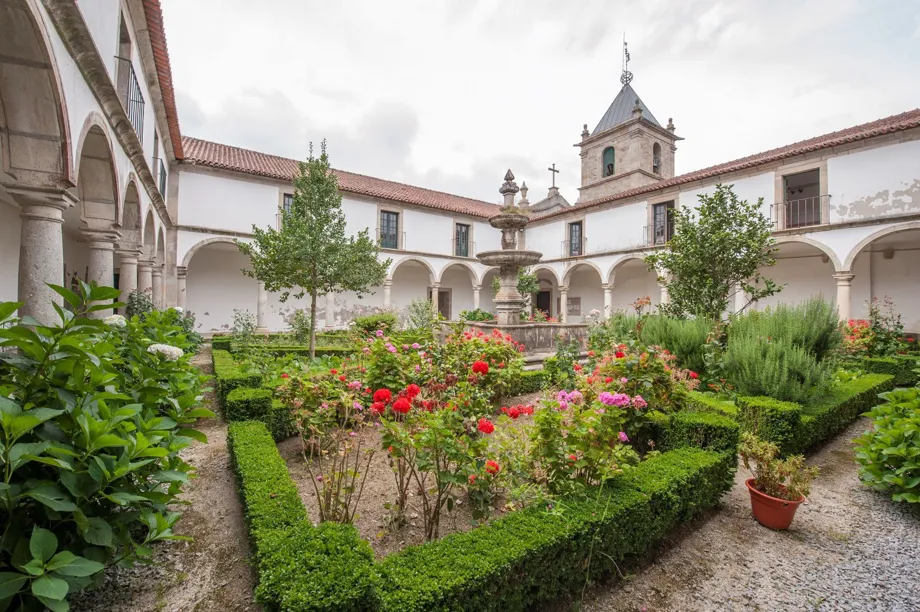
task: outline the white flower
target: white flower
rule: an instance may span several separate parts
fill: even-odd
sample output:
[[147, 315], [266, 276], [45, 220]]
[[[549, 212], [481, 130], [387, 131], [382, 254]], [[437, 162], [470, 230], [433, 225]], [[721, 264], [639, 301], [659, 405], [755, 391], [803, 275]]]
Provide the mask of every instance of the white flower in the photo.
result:
[[174, 309], [177, 313], [182, 314], [184, 313], [184, 308], [176, 306], [172, 308]]
[[115, 327], [122, 328], [126, 327], [127, 323], [125, 317], [119, 314], [114, 314], [105, 318], [103, 321], [106, 324]]
[[153, 354], [158, 354], [169, 361], [177, 361], [184, 353], [180, 348], [163, 344], [153, 344], [148, 347], [147, 352]]
[[600, 315], [600, 311], [597, 309], [592, 309], [589, 314], [590, 316], [595, 317]]

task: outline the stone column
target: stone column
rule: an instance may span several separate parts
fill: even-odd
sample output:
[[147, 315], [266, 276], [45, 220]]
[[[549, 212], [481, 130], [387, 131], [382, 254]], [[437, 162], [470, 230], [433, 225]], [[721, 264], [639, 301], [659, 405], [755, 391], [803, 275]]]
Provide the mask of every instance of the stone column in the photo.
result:
[[48, 284], [64, 285], [63, 270], [63, 211], [76, 203], [76, 198], [66, 191], [48, 192], [8, 189], [10, 194], [20, 206], [21, 227], [20, 250], [18, 273], [18, 300], [23, 302], [18, 315], [32, 317], [41, 323], [51, 325], [60, 321], [52, 303], [62, 304], [62, 299]]
[[481, 285], [473, 285], [473, 309], [480, 309], [480, 295]]
[[152, 273], [154, 262], [151, 260], [139, 260], [138, 265], [138, 291], [146, 294], [153, 299], [152, 293], [153, 289]]
[[[119, 287], [121, 292], [120, 301], [127, 302], [130, 296], [138, 287], [138, 261], [141, 251], [136, 249], [120, 249], [116, 251], [121, 256], [121, 262], [119, 278]], [[125, 315], [127, 307], [126, 306], [119, 308], [119, 314]]]
[[383, 285], [383, 304], [384, 308], [389, 308], [391, 304], [391, 294], [392, 280], [384, 280]]
[[667, 288], [667, 285], [663, 283], [659, 283], [660, 293], [660, 304], [669, 304], [670, 300]]
[[257, 317], [257, 331], [262, 332], [267, 332], [268, 330], [267, 324], [268, 308], [268, 295], [263, 282], [259, 281], [258, 286]]
[[325, 329], [333, 329], [335, 324], [335, 298], [333, 293], [327, 293], [325, 297], [326, 301], [325, 314]]
[[431, 301], [433, 310], [436, 314], [438, 311], [438, 295], [440, 286], [439, 283], [433, 283], [431, 287]]
[[608, 284], [602, 284], [602, 288], [604, 293], [604, 318], [609, 318], [612, 313], [612, 298], [613, 282]]
[[[84, 230], [81, 235], [87, 240], [89, 252], [88, 261], [88, 281], [102, 287], [111, 287], [114, 283], [114, 258], [115, 244], [120, 237], [119, 233], [113, 230]], [[91, 318], [101, 319], [113, 314], [113, 310], [109, 308], [92, 312], [87, 315]]]
[[568, 290], [568, 286], [561, 286], [560, 289], [560, 312], [558, 313], [560, 322], [565, 323], [567, 322], [567, 306]]
[[154, 265], [151, 271], [152, 281], [152, 298], [155, 309], [160, 310], [163, 308], [162, 300], [163, 292], [163, 270], [161, 265]]
[[178, 266], [177, 269], [177, 306], [185, 310], [187, 302], [186, 294], [187, 282], [187, 267]]
[[851, 317], [851, 287], [854, 275], [848, 272], [841, 272], [833, 275], [837, 282], [837, 300], [838, 313], [841, 320], [846, 321]]

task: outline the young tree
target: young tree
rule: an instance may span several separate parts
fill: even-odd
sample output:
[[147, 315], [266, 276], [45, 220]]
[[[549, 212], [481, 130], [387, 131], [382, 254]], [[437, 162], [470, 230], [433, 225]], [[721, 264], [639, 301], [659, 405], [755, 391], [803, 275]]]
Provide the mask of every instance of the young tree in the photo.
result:
[[267, 290], [281, 293], [282, 302], [292, 295], [298, 298], [310, 293], [310, 358], [315, 357], [315, 336], [317, 295], [350, 290], [360, 296], [383, 282], [391, 260], [378, 260], [379, 248], [369, 236], [367, 228], [354, 236], [346, 236], [346, 224], [336, 177], [331, 169], [324, 139], [319, 158], [314, 157], [312, 142], [308, 160], [299, 164], [300, 174], [294, 180], [293, 202], [289, 210], [283, 211], [281, 229], [253, 227], [254, 239], [249, 243], [237, 241], [239, 249], [250, 257], [253, 270], [243, 270], [246, 274], [263, 282]]
[[699, 316], [718, 320], [726, 310], [730, 299], [739, 289], [745, 292], [748, 301], [741, 310], [755, 301], [778, 293], [782, 287], [760, 273], [760, 269], [775, 264], [771, 221], [760, 212], [763, 197], [755, 203], [739, 200], [730, 186], [717, 185], [713, 195], [700, 195], [698, 209], [673, 210], [675, 233], [666, 248], [647, 257], [646, 262], [659, 273], [659, 282], [665, 284], [671, 301], [662, 307], [662, 311], [675, 316]]

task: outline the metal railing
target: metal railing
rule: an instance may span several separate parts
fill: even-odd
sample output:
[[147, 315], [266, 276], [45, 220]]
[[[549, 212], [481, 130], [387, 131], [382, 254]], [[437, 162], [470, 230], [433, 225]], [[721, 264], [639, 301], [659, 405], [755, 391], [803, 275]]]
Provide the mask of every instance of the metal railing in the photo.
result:
[[476, 252], [476, 243], [473, 241], [460, 241], [456, 239], [452, 239], [450, 246], [450, 251], [454, 256], [461, 257], [474, 257]]
[[403, 231], [381, 233], [381, 229], [378, 225], [376, 229], [376, 236], [377, 242], [380, 248], [399, 250], [405, 250], [405, 232]]
[[561, 257], [573, 257], [582, 256], [587, 253], [587, 236], [582, 236], [581, 240], [573, 242], [570, 240], [563, 240], [561, 244]]
[[165, 197], [166, 195], [167, 176], [165, 164], [164, 164], [162, 159], [156, 157], [154, 160], [157, 183], [161, 196]]
[[143, 141], [144, 113], [145, 104], [142, 92], [132, 63], [130, 59], [116, 56], [117, 63], [116, 76], [116, 86], [118, 94], [128, 117], [142, 143]]
[[791, 229], [818, 225], [825, 223], [823, 210], [830, 197], [829, 194], [786, 201], [771, 205], [771, 217], [775, 229]]

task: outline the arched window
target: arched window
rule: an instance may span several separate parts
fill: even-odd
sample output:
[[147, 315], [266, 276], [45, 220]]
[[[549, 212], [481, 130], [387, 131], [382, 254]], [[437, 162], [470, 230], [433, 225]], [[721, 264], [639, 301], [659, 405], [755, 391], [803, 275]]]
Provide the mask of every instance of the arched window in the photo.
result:
[[615, 169], [615, 151], [613, 147], [608, 147], [603, 152], [603, 160], [602, 165], [603, 173], [603, 177], [613, 176]]
[[654, 143], [653, 148], [653, 153], [652, 168], [654, 173], [660, 174], [661, 166], [661, 148], [658, 143]]

